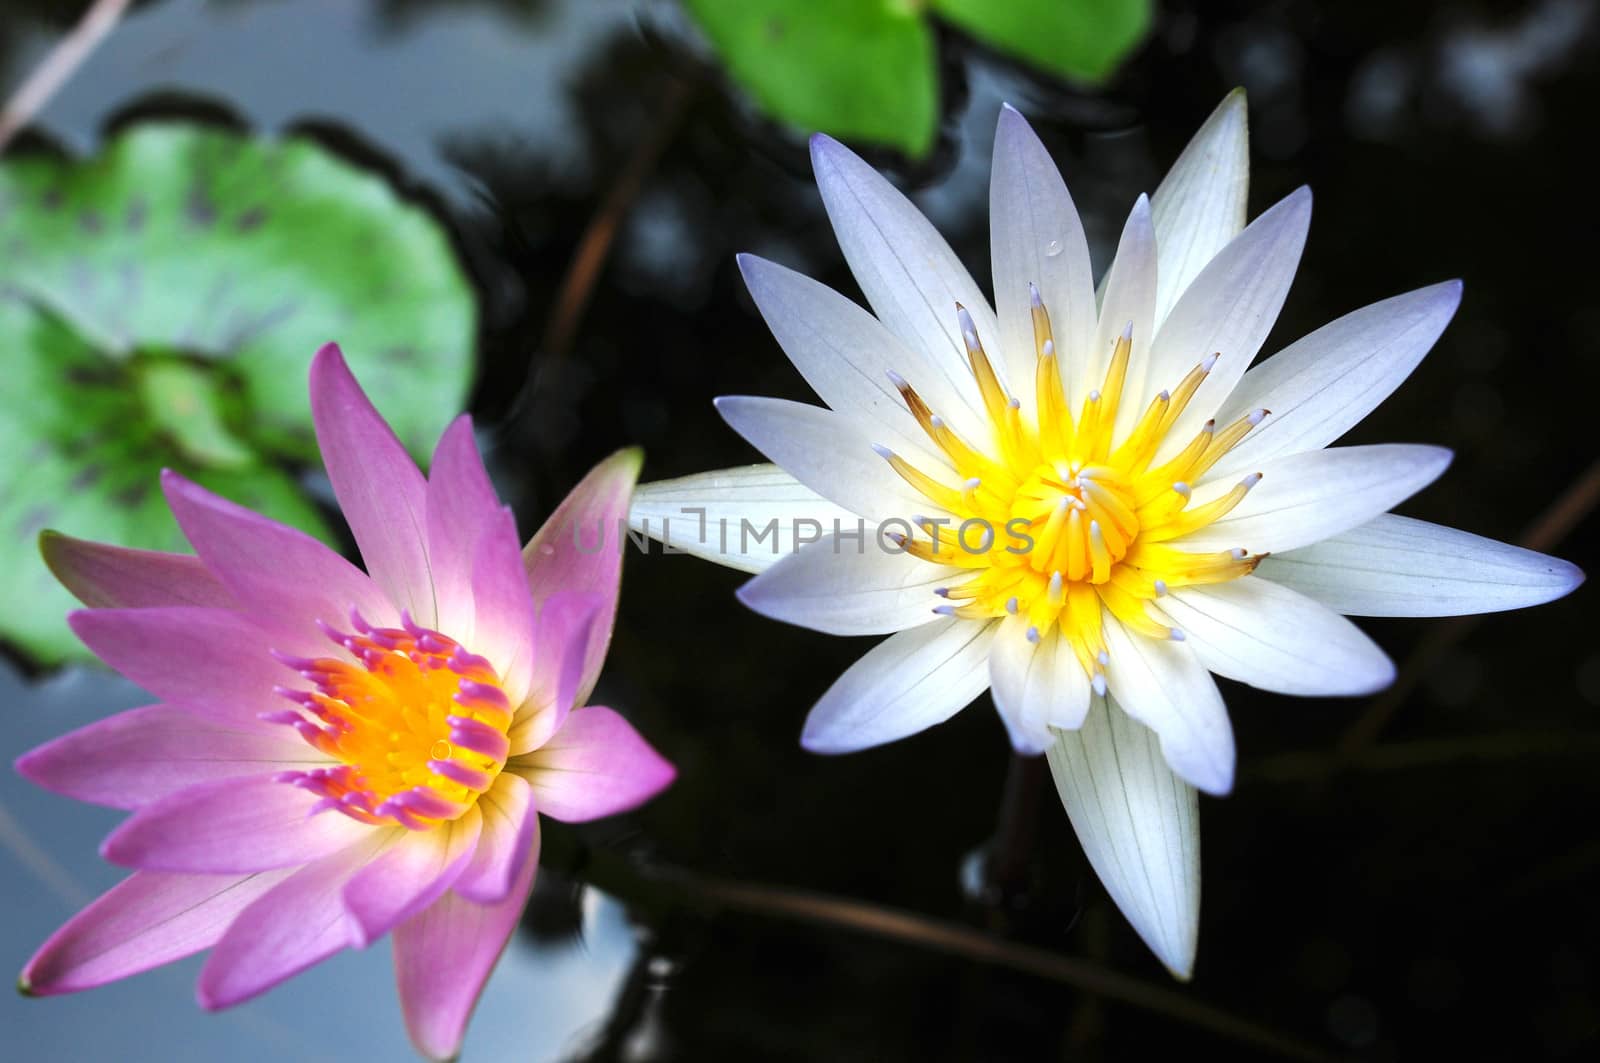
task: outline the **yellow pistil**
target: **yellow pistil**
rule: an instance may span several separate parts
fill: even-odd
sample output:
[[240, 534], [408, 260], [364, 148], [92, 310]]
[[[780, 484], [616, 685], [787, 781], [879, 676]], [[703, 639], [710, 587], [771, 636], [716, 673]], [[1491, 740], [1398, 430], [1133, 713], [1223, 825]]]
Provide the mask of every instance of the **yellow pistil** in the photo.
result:
[[445, 636], [407, 621], [402, 629], [373, 628], [352, 613], [357, 632], [351, 635], [325, 627], [328, 636], [355, 659], [279, 657], [313, 685], [313, 690], [279, 688], [278, 692], [300, 708], [272, 714], [271, 720], [292, 726], [312, 746], [340, 763], [332, 767], [281, 774], [280, 779], [322, 795], [320, 807], [337, 810], [363, 822], [396, 824], [421, 831], [462, 816], [491, 785], [504, 767], [513, 712], [491, 664]]
[[1063, 370], [1046, 309], [1033, 288], [1036, 419], [1030, 422], [1016, 397], [1006, 395], [967, 310], [956, 308], [967, 357], [992, 429], [989, 440], [960, 439], [903, 377], [889, 375], [914, 417], [954, 469], [953, 482], [927, 473], [882, 446], [875, 448], [908, 483], [951, 518], [941, 523], [915, 516], [916, 531], [902, 542], [911, 556], [967, 570], [938, 592], [947, 600], [936, 612], [971, 619], [1023, 616], [1034, 642], [1058, 628], [1099, 691], [1104, 693], [1106, 654], [1101, 628], [1106, 611], [1131, 630], [1155, 639], [1183, 638], [1158, 603], [1172, 589], [1234, 579], [1252, 572], [1262, 559], [1240, 550], [1193, 554], [1172, 543], [1228, 514], [1261, 479], [1259, 472], [1243, 478], [1231, 491], [1204, 505], [1191, 505], [1192, 485], [1259, 423], [1269, 411], [1257, 410], [1220, 430], [1210, 421], [1169, 460], [1151, 467], [1170, 431], [1220, 356], [1207, 355], [1171, 390], [1158, 393], [1124, 437], [1115, 432], [1119, 408], [1126, 402], [1132, 325], [1117, 339], [1101, 386], [1086, 393], [1075, 418], [1063, 388]]

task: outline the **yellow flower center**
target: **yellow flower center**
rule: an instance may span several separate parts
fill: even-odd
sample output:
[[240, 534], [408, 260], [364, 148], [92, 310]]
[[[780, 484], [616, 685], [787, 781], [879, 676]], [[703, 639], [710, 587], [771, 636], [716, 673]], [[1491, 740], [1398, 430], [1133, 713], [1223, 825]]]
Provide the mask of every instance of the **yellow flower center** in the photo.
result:
[[420, 627], [405, 617], [403, 629], [373, 628], [352, 612], [356, 634], [342, 633], [322, 624], [324, 631], [360, 663], [328, 657], [311, 659], [278, 655], [279, 659], [314, 685], [314, 690], [276, 690], [299, 707], [270, 715], [272, 720], [294, 727], [310, 745], [342, 763], [325, 768], [280, 773], [278, 779], [323, 795], [317, 810], [335, 809], [364, 822], [425, 830], [463, 815], [490, 786], [504, 766], [513, 711], [491, 664], [442, 634]]
[[911, 485], [954, 519], [911, 518], [928, 539], [912, 536], [902, 543], [913, 556], [970, 571], [938, 592], [951, 602], [935, 611], [971, 619], [1022, 615], [1035, 642], [1059, 627], [1089, 674], [1103, 691], [1102, 609], [1144, 636], [1182, 639], [1157, 602], [1173, 588], [1231, 580], [1252, 572], [1262, 559], [1240, 550], [1193, 554], [1173, 542], [1230, 512], [1261, 478], [1253, 473], [1216, 501], [1191, 507], [1192, 485], [1267, 415], [1259, 409], [1220, 430], [1210, 421], [1174, 457], [1155, 464], [1171, 429], [1220, 356], [1206, 357], [1171, 390], [1158, 393], [1131, 430], [1115, 431], [1131, 352], [1131, 327], [1117, 340], [1103, 383], [1086, 395], [1076, 417], [1068, 407], [1047, 311], [1034, 291], [1032, 306], [1036, 351], [1036, 417], [1025, 417], [1020, 401], [1005, 394], [968, 313], [957, 306], [969, 360], [992, 432], [986, 446], [976, 447], [959, 437], [897, 373], [890, 377], [926, 434], [962, 479], [958, 488], [935, 478], [883, 447], [877, 449]]

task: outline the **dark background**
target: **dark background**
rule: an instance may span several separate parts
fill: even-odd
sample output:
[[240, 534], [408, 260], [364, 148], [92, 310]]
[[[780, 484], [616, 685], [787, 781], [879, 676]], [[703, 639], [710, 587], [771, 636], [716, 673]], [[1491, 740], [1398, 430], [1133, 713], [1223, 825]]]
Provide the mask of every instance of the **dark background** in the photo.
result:
[[[1566, 601], [1469, 625], [1396, 619], [1361, 623], [1401, 664], [1402, 688], [1377, 709], [1393, 719], [1366, 738], [1367, 701], [1288, 699], [1223, 682], [1240, 745], [1240, 784], [1227, 800], [1205, 799], [1201, 950], [1191, 986], [1174, 985], [1103, 895], [1046, 780], [1015, 767], [987, 696], [946, 725], [887, 748], [835, 759], [804, 754], [796, 742], [807, 707], [871, 641], [830, 638], [753, 617], [731, 597], [742, 576], [687, 557], [629, 557], [617, 637], [596, 701], [620, 707], [680, 769], [680, 782], [643, 811], [581, 832], [551, 823], [525, 960], [611, 954], [571, 939], [593, 928], [592, 880], [629, 909], [638, 935], [596, 987], [596, 1020], [556, 1039], [524, 1001], [484, 1006], [500, 1037], [476, 1058], [1128, 1060], [1192, 1048], [1244, 1059], [1282, 1053], [1200, 1024], [1162, 996], [1141, 1007], [1025, 970], [1008, 942], [1080, 958], [1319, 1051], [1358, 1058], [1592, 1058], [1600, 1038], [1599, 655], [1585, 587]], [[732, 264], [741, 249], [781, 260], [857, 297], [810, 180], [804, 138], [763, 120], [729, 84], [672, 4], [593, 0], [194, 3], [145, 3], [45, 113], [32, 142], [83, 149], [129, 113], [205, 113], [261, 129], [309, 128], [438, 208], [482, 294], [481, 365], [472, 403], [498, 483], [528, 532], [592, 464], [620, 445], [643, 444], [648, 480], [759, 460], [711, 410], [719, 393], [810, 396], [758, 319]], [[986, 288], [988, 145], [1002, 98], [1025, 112], [1064, 169], [1102, 270], [1123, 217], [1231, 86], [1250, 90], [1252, 215], [1304, 182], [1317, 195], [1311, 239], [1269, 352], [1358, 305], [1453, 276], [1466, 280], [1462, 310], [1422, 368], [1348, 440], [1438, 443], [1457, 451], [1452, 470], [1402, 511], [1514, 542], [1592, 470], [1600, 319], [1594, 300], [1594, 171], [1582, 163], [1595, 129], [1599, 16], [1582, 0], [1508, 4], [1347, 3], [1160, 3], [1152, 37], [1102, 90], [1071, 89], [941, 30], [944, 126], [929, 161], [866, 152], [916, 195]], [[729, 880], [832, 894], [984, 931], [1002, 942], [998, 964], [956, 957], [937, 947], [783, 917], [778, 890], [733, 905], [716, 896]], [[166, 1057], [213, 1026], [170, 978], [139, 996], [5, 1005], [6, 1035], [46, 1055], [67, 1051], [58, 1023], [136, 1006], [159, 1014]], [[79, 5], [8, 3], [0, 13], [0, 68], [13, 85]], [[109, 697], [105, 680], [17, 679], [5, 713], [30, 716], [7, 758], [56, 731], [51, 705]], [[615, 239], [583, 313], [563, 286], [586, 226], [614, 218]], [[22, 830], [55, 859], [84, 861], [50, 825], [79, 813], [54, 798], [11, 809]], [[1594, 569], [1593, 527], [1579, 497], [1554, 552]], [[1020, 795], [1004, 869], [985, 860], [1010, 770]], [[383, 964], [366, 957], [340, 977], [363, 1002], [390, 993]], [[351, 1044], [386, 1016], [363, 1005], [343, 1020]], [[35, 943], [69, 908], [3, 939]]]

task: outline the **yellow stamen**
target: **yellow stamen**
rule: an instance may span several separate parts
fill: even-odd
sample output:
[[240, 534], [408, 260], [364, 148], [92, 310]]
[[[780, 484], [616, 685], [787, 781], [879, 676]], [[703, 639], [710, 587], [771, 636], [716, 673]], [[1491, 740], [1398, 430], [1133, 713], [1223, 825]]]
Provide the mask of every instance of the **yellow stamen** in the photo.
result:
[[[1206, 357], [1170, 390], [1149, 396], [1136, 393], [1131, 326], [1116, 342], [1100, 386], [1081, 396], [1075, 421], [1066, 386], [1069, 352], [1058, 351], [1047, 308], [1030, 286], [1035, 363], [1033, 411], [1007, 395], [966, 309], [956, 308], [966, 354], [992, 430], [978, 447], [956, 436], [904, 379], [890, 374], [907, 407], [954, 470], [926, 472], [884, 448], [878, 449], [902, 478], [950, 518], [941, 526], [917, 517], [918, 533], [900, 541], [911, 556], [964, 569], [969, 573], [939, 591], [938, 614], [971, 619], [1022, 616], [1031, 641], [1061, 631], [1097, 692], [1106, 692], [1108, 659], [1102, 633], [1104, 613], [1145, 638], [1182, 639], [1156, 603], [1173, 589], [1239, 578], [1254, 570], [1262, 558], [1239, 551], [1192, 553], [1182, 548], [1183, 537], [1218, 520], [1239, 504], [1260, 476], [1253, 475], [1210, 503], [1192, 506], [1192, 486], [1259, 423], [1267, 411], [1256, 411], [1220, 430], [1210, 421], [1170, 459], [1150, 467], [1218, 358]], [[1145, 403], [1143, 414], [1126, 434], [1116, 431], [1118, 408], [1133, 402]], [[964, 521], [987, 529], [983, 535], [957, 533]]]

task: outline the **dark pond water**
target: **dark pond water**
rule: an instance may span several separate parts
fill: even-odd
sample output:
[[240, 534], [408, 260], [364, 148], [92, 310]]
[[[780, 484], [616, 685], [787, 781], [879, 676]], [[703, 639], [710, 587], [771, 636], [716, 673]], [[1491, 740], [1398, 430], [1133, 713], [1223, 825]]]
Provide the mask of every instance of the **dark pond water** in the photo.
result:
[[[168, 1], [141, 5], [41, 117], [42, 134], [81, 151], [128, 111], [224, 114], [258, 129], [304, 128], [387, 168], [448, 221], [482, 296], [481, 366], [473, 401], [498, 483], [529, 530], [592, 463], [626, 442], [645, 445], [651, 480], [758, 459], [711, 411], [715, 394], [807, 395], [744, 296], [731, 256], [752, 249], [853, 292], [808, 176], [804, 142], [764, 124], [726, 91], [670, 4], [593, 0], [450, 3], [416, 0]], [[634, 557], [600, 701], [621, 707], [682, 769], [679, 784], [644, 811], [582, 831], [547, 826], [550, 860], [527, 922], [486, 994], [465, 1048], [476, 1059], [1139, 1059], [1188, 1048], [1252, 1059], [1261, 1051], [1173, 1016], [1101, 1000], [1059, 982], [863, 934], [693, 903], [653, 885], [664, 868], [844, 895], [988, 930], [1013, 941], [1086, 958], [1165, 989], [1166, 977], [1102, 895], [1051, 793], [1031, 793], [1032, 837], [1000, 889], [973, 888], [1009, 770], [1006, 741], [986, 701], [919, 738], [848, 758], [813, 758], [796, 745], [805, 709], [866, 646], [754, 619], [731, 598], [740, 577], [685, 557]], [[1269, 350], [1360, 304], [1455, 275], [1467, 281], [1463, 310], [1421, 370], [1351, 440], [1436, 442], [1456, 449], [1454, 468], [1404, 512], [1514, 540], [1594, 462], [1600, 321], [1593, 294], [1593, 170], [1581, 165], [1599, 106], [1595, 9], [1580, 0], [1448, 5], [1163, 3], [1154, 36], [1104, 92], [1074, 93], [947, 36], [942, 137], [928, 163], [886, 157], [979, 277], [986, 277], [988, 141], [1002, 99], [1026, 112], [1067, 171], [1101, 265], [1132, 197], [1151, 188], [1200, 120], [1233, 84], [1251, 91], [1253, 212], [1308, 181], [1318, 206], [1301, 273]], [[1240, 744], [1241, 781], [1231, 798], [1203, 802], [1205, 890], [1199, 964], [1186, 996], [1330, 1052], [1363, 1058], [1592, 1058], [1600, 1028], [1600, 834], [1600, 663], [1586, 589], [1563, 603], [1487, 620], [1438, 648], [1436, 622], [1363, 622], [1415, 680], [1376, 746], [1332, 779], [1318, 770], [1365, 703], [1278, 698], [1224, 683]], [[402, 1058], [407, 1054], [384, 946], [338, 958], [238, 1011], [211, 1018], [190, 1004], [194, 961], [73, 999], [0, 998], [4, 1057], [87, 1060]], [[0, 964], [19, 966], [50, 928], [118, 876], [93, 851], [116, 816], [53, 797], [0, 773]], [[37, 676], [0, 673], [0, 759], [105, 713], [140, 702], [139, 692], [99, 672]], [[567, 339], [550, 335], [555, 298], [582, 230], [640, 151], [660, 147], [624, 217], [588, 310]], [[69, 19], [57, 4], [7, 4], [0, 16], [0, 82], [15, 84]], [[1594, 571], [1592, 520], [1554, 550]]]

